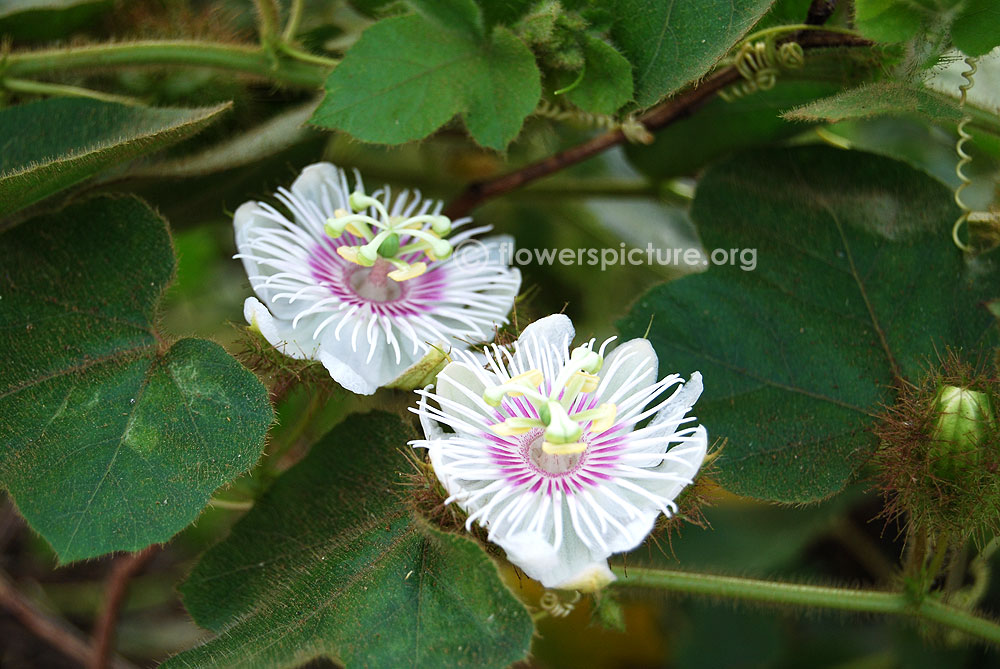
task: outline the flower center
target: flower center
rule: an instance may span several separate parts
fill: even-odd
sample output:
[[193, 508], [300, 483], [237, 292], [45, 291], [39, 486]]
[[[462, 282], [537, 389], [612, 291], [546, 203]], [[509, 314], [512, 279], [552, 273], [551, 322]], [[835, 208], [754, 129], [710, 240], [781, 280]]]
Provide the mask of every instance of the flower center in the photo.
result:
[[[365, 241], [358, 245], [342, 245], [337, 247], [337, 253], [342, 257], [363, 267], [372, 267], [380, 261], [388, 266], [387, 277], [399, 282], [418, 277], [428, 269], [424, 261], [412, 261], [416, 254], [423, 253], [431, 261], [442, 260], [450, 256], [453, 250], [451, 245], [445, 238], [451, 231], [452, 221], [446, 216], [426, 214], [410, 217], [390, 216], [383, 203], [359, 190], [352, 193], [349, 199], [352, 212], [341, 209], [336, 210], [334, 216], [326, 221], [325, 232], [332, 238], [339, 238], [346, 232]], [[375, 216], [360, 212], [371, 209]]]
[[350, 276], [349, 282], [352, 289], [359, 297], [365, 300], [375, 302], [390, 302], [400, 298], [403, 289], [398, 282], [388, 277], [393, 266], [389, 263], [379, 258], [372, 267], [357, 267]]
[[[500, 407], [505, 397], [523, 398], [533, 406], [539, 418], [513, 415], [490, 427], [499, 436], [524, 435], [540, 427], [541, 451], [547, 456], [579, 456], [588, 446], [582, 439], [584, 426], [590, 422], [590, 433], [604, 432], [614, 425], [617, 409], [613, 403], [605, 403], [593, 408], [582, 409], [592, 403], [576, 401], [581, 395], [595, 392], [600, 384], [599, 372], [603, 364], [603, 356], [587, 345], [573, 349], [569, 359], [549, 384], [540, 370], [532, 369], [511, 378], [508, 382], [485, 389], [482, 399], [491, 406]], [[549, 389], [546, 395], [543, 388]]]
[[544, 432], [540, 430], [534, 430], [528, 435], [522, 452], [528, 461], [538, 469], [551, 475], [561, 475], [575, 470], [583, 457], [584, 451], [561, 454], [554, 454], [546, 452], [544, 448], [545, 440]]

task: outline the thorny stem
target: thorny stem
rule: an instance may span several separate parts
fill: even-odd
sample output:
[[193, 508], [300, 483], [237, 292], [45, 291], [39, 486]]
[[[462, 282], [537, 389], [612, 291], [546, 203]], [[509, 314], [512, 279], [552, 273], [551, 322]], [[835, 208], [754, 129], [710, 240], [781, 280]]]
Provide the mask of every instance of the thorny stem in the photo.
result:
[[616, 566], [611, 569], [620, 578], [613, 585], [620, 587], [636, 587], [661, 588], [675, 592], [777, 604], [900, 616], [928, 620], [965, 633], [990, 643], [1000, 644], [1000, 625], [967, 611], [945, 604], [930, 596], [915, 600], [904, 593], [817, 586], [698, 573], [631, 567], [626, 577], [624, 569]]

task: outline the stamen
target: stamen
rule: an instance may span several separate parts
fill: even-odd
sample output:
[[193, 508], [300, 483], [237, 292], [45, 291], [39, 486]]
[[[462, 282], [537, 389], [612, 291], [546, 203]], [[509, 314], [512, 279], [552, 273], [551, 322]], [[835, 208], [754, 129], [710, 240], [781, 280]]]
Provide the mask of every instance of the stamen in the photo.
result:
[[490, 426], [490, 429], [499, 436], [516, 436], [524, 434], [535, 428], [541, 428], [545, 427], [544, 423], [540, 420], [531, 418], [515, 416], [508, 418], [504, 421]]
[[583, 442], [576, 442], [564, 444], [554, 444], [548, 441], [544, 441], [542, 447], [543, 452], [550, 455], [569, 455], [583, 453], [587, 448], [587, 444]]
[[388, 277], [398, 282], [400, 282], [414, 278], [421, 275], [427, 271], [427, 265], [423, 262], [417, 262], [415, 263], [409, 264], [404, 268], [398, 269], [388, 273]]
[[613, 427], [617, 414], [617, 408], [615, 404], [611, 403], [605, 403], [593, 409], [579, 412], [571, 416], [572, 419], [581, 422], [593, 421], [590, 430], [591, 433], [601, 433]]
[[[339, 238], [346, 231], [355, 236], [364, 238], [367, 242], [358, 246], [342, 246], [337, 248], [338, 254], [349, 261], [369, 268], [379, 257], [387, 260], [398, 269], [387, 276], [398, 283], [422, 275], [427, 269], [427, 264], [422, 262], [409, 263], [400, 257], [422, 251], [432, 262], [447, 259], [454, 251], [453, 245], [442, 237], [451, 233], [452, 221], [443, 215], [421, 213], [417, 216], [407, 217], [396, 215], [390, 216], [382, 202], [359, 189], [350, 194], [349, 201], [353, 214], [338, 208], [324, 226], [325, 233], [333, 238]], [[379, 218], [360, 213], [369, 209], [374, 209]], [[371, 228], [379, 229], [373, 237]], [[399, 212], [398, 205], [392, 211]]]

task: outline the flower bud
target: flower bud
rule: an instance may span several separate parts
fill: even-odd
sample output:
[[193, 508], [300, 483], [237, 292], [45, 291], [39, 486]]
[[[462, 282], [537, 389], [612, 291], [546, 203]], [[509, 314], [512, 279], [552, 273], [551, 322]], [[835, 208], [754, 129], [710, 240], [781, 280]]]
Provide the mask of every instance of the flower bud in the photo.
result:
[[933, 471], [940, 478], [955, 481], [962, 471], [978, 466], [981, 460], [980, 447], [996, 427], [996, 421], [989, 396], [985, 393], [951, 385], [942, 385], [938, 390], [935, 400], [936, 415], [930, 436], [932, 441], [930, 450]]

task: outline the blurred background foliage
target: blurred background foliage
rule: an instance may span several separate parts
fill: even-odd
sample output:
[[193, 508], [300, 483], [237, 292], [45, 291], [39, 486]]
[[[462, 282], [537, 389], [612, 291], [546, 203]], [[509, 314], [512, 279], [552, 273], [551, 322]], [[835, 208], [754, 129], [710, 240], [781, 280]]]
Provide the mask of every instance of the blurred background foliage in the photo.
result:
[[[388, 148], [362, 144], [340, 133], [324, 133], [301, 125], [318, 102], [313, 93], [210, 70], [146, 68], [64, 74], [62, 83], [117, 90], [150, 104], [192, 107], [233, 100], [233, 110], [197, 136], [83, 187], [91, 191], [130, 191], [144, 198], [170, 221], [179, 262], [176, 281], [167, 295], [161, 326], [172, 335], [211, 337], [238, 355], [247, 347], [238, 327], [249, 282], [234, 254], [230, 215], [244, 200], [262, 198], [292, 181], [304, 165], [321, 160], [360, 170], [367, 183], [420, 188], [426, 195], [448, 200], [466, 183], [505, 172], [585, 139], [592, 131], [534, 117], [505, 156], [476, 147], [457, 128], [446, 128], [420, 143]], [[718, 99], [657, 135], [655, 143], [617, 149], [481, 207], [474, 217], [530, 248], [616, 247], [619, 243], [687, 248], [700, 243], [686, 211], [696, 179], [703, 167], [735, 151], [773, 145], [828, 143], [898, 158], [954, 187], [954, 128], [913, 118], [848, 120], [833, 125], [782, 120], [781, 112], [879, 75], [885, 55], [860, 49], [849, 58], [819, 54], [774, 89], [728, 103]], [[740, 605], [629, 591], [599, 607], [586, 598], [567, 617], [542, 620], [528, 667], [607, 667], [879, 669], [1000, 666], [998, 656], [932, 629], [917, 629], [895, 620]], [[898, 527], [878, 519], [882, 502], [862, 481], [827, 504], [802, 508], [764, 505], [709, 488], [703, 527], [691, 525], [626, 557], [625, 562], [810, 582], [881, 586], [887, 583], [903, 549]], [[193, 644], [207, 634], [191, 623], [174, 590], [200, 553], [220, 538], [241, 514], [240, 504], [305, 453], [309, 444], [350, 411], [370, 407], [371, 399], [344, 397], [335, 403], [302, 388], [283, 399], [263, 465], [218, 494], [236, 508], [212, 507], [168, 545], [132, 583], [119, 629], [119, 653], [145, 667]], [[199, 37], [225, 41], [255, 39], [251, 0], [9, 0], [0, 5], [0, 31], [7, 49], [128, 37]], [[611, 336], [614, 323], [644, 290], [682, 272], [674, 267], [545, 267], [523, 266], [525, 296], [516, 307], [518, 322], [570, 308], [580, 338]], [[39, 608], [57, 613], [87, 631], [97, 616], [111, 559], [101, 558], [59, 568], [47, 544], [26, 528], [9, 501], [0, 510], [0, 565]], [[377, 16], [394, 10], [386, 0], [309, 1], [300, 33], [303, 46], [336, 56]], [[75, 666], [0, 609], [0, 666], [13, 668]], [[971, 202], [988, 203], [1000, 168], [1000, 142], [975, 142]], [[809, 4], [806, 0], [779, 0], [760, 27], [801, 21]], [[541, 592], [509, 569], [506, 582], [531, 603]], [[1000, 99], [1000, 79], [980, 74], [975, 93]], [[1000, 584], [994, 583], [982, 604], [986, 610], [1000, 610]], [[412, 396], [398, 392], [378, 398], [404, 408]], [[31, 99], [7, 92], [9, 104]], [[843, 24], [848, 18], [843, 7], [832, 20]], [[947, 85], [955, 87], [954, 74], [940, 73]]]

